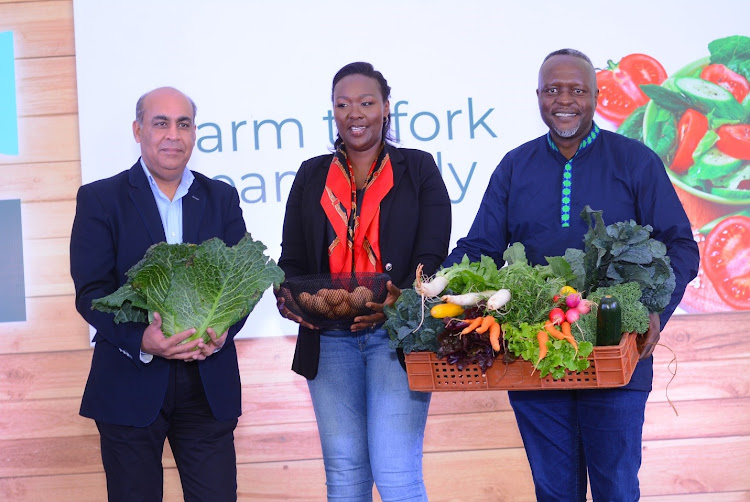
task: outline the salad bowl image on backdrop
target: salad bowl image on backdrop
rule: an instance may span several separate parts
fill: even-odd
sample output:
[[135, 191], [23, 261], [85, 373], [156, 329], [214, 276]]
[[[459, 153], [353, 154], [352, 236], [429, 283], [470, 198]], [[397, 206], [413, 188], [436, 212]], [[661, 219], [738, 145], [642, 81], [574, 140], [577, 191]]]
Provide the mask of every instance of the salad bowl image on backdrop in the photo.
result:
[[709, 42], [708, 55], [689, 63], [669, 75], [653, 56], [641, 54], [629, 54], [596, 74], [600, 92], [597, 114], [616, 126], [618, 132], [646, 144], [659, 155], [690, 220], [703, 257], [700, 274], [686, 292], [682, 306], [690, 311], [705, 312], [750, 308], [750, 287], [745, 286], [750, 270], [744, 257], [750, 244], [745, 236], [750, 230], [750, 165], [750, 62], [750, 37], [730, 36]]

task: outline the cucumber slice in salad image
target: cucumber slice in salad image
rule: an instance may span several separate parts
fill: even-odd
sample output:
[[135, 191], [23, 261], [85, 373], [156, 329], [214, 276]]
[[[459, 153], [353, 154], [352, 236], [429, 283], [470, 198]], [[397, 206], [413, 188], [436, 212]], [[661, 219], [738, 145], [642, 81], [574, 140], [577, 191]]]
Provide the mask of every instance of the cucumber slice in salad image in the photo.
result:
[[714, 83], [695, 77], [683, 77], [674, 79], [674, 86], [681, 91], [693, 104], [695, 108], [705, 114], [713, 114], [717, 119], [737, 120], [742, 121], [745, 117], [745, 111], [742, 106], [729, 91]]
[[694, 179], [703, 180], [712, 180], [720, 179], [732, 174], [743, 164], [742, 160], [736, 159], [723, 153], [714, 147], [699, 157], [697, 161], [691, 169], [692, 171], [691, 175]]
[[[673, 184], [683, 190], [704, 200], [729, 205], [750, 205], [750, 161], [733, 157], [716, 148], [718, 137], [717, 131], [722, 125], [750, 123], [750, 96], [738, 102], [734, 95], [722, 86], [701, 78], [701, 72], [711, 63], [707, 57], [689, 64], [679, 70], [665, 80], [658, 92], [646, 89], [651, 100], [644, 106], [642, 124], [642, 141], [659, 155]], [[683, 105], [703, 114], [708, 118], [709, 127], [693, 154], [693, 163], [687, 170], [671, 168], [678, 145], [686, 133], [685, 126], [680, 120], [684, 114]]]

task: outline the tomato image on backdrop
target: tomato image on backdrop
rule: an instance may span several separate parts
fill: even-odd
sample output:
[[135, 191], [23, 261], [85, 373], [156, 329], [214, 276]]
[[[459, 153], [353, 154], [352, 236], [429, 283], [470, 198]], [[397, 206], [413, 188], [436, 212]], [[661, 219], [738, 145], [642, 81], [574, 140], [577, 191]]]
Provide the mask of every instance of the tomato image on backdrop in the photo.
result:
[[660, 156], [690, 219], [701, 253], [701, 268], [697, 278], [688, 286], [681, 307], [690, 312], [709, 312], [733, 310], [750, 310], [750, 37], [735, 35], [711, 41], [708, 45], [708, 55], [696, 55], [698, 59], [669, 74], [654, 56], [643, 54], [628, 54], [615, 63], [611, 59], [605, 68], [597, 72], [597, 84], [600, 90], [596, 112], [620, 133], [646, 144]]

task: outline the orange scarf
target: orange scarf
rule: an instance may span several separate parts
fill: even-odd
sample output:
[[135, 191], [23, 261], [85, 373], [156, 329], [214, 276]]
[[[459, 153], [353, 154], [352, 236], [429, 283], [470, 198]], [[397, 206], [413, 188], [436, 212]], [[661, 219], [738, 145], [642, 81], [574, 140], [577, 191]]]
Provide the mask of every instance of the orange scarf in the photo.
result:
[[359, 272], [383, 272], [379, 246], [379, 233], [380, 203], [393, 186], [393, 172], [389, 156], [383, 145], [366, 178], [361, 208], [357, 208], [357, 193], [354, 172], [349, 162], [342, 143], [338, 148], [330, 165], [321, 199], [321, 204], [335, 235], [328, 248], [330, 270], [332, 274], [345, 274]]

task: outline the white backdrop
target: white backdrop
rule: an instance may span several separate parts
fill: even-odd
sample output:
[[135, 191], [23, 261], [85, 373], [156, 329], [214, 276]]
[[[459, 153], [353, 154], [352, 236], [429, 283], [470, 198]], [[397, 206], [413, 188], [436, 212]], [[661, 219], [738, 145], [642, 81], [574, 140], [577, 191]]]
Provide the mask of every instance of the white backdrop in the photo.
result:
[[[546, 53], [568, 46], [586, 52], [598, 68], [636, 51], [654, 56], [669, 73], [708, 54], [707, 44], [714, 39], [749, 32], [750, 3], [744, 0], [707, 2], [633, 0], [625, 4], [582, 0], [569, 6], [551, 1], [517, 2], [382, 0], [370, 3], [342, 1], [138, 0], [116, 3], [93, 0], [75, 0], [74, 5], [82, 175], [84, 184], [129, 169], [140, 153], [131, 131], [136, 99], [149, 89], [170, 84], [191, 96], [197, 104], [198, 141], [189, 168], [233, 183], [240, 193], [249, 232], [268, 246], [268, 255], [278, 260], [285, 202], [295, 172], [303, 160], [327, 152], [330, 147], [331, 78], [340, 67], [352, 61], [369, 61], [382, 71], [392, 88], [391, 111], [403, 146], [426, 150], [435, 156], [454, 204], [452, 244], [467, 232], [494, 167], [508, 150], [547, 131], [538, 114], [535, 92], [538, 68]], [[269, 336], [296, 333], [296, 325], [280, 318], [269, 290], [239, 336]], [[614, 128], [597, 116], [600, 126]], [[272, 122], [281, 124], [279, 137]]]

